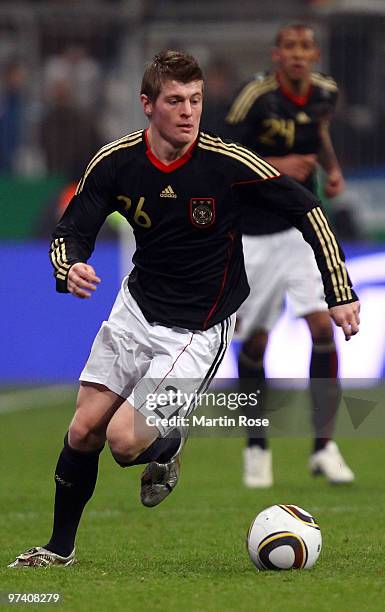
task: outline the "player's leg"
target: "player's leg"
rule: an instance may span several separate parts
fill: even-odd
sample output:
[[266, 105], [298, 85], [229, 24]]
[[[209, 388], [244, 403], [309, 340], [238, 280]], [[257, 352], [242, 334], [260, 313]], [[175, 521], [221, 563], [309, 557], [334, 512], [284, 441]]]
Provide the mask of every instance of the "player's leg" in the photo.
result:
[[147, 419], [126, 400], [122, 405], [112, 419], [107, 430], [107, 439], [112, 454], [116, 462], [123, 468], [135, 465], [148, 465], [141, 477], [141, 502], [147, 506], [154, 506], [161, 502], [175, 487], [179, 478], [181, 453], [187, 437], [187, 428], [180, 427], [174, 428], [163, 438], [155, 426], [147, 424]]
[[[257, 405], [247, 405], [242, 409], [247, 418], [263, 419], [267, 396], [267, 387], [264, 366], [264, 358], [269, 332], [273, 328], [281, 313], [285, 296], [285, 271], [286, 251], [285, 247], [287, 231], [265, 236], [243, 236], [243, 244], [246, 270], [250, 287], [250, 295], [237, 314], [239, 320], [237, 332], [242, 341], [238, 357], [239, 391], [246, 394], [259, 392]], [[267, 433], [263, 428], [250, 426], [247, 430], [247, 444], [243, 454], [243, 483], [249, 487], [270, 487], [273, 481], [271, 452], [268, 447]]]
[[56, 467], [55, 476], [56, 489], [53, 532], [46, 551], [41, 554], [41, 549], [19, 557], [12, 566], [66, 564], [73, 562], [73, 550], [76, 531], [84, 508], [94, 491], [97, 476], [99, 455], [105, 443], [107, 427], [111, 418], [133, 388], [135, 382], [147, 366], [145, 356], [136, 364], [134, 349], [126, 350], [126, 344], [135, 335], [136, 313], [130, 312], [125, 303], [124, 282], [107, 321], [103, 322], [95, 338], [89, 358], [81, 375], [81, 383], [78, 395], [75, 415], [71, 423]]
[[[288, 296], [297, 317], [303, 317], [307, 323], [312, 337], [312, 349], [309, 374], [310, 378], [309, 382], [312, 404], [312, 419], [315, 433], [313, 453], [310, 460], [312, 466], [314, 457], [329, 455], [325, 449], [338, 450], [335, 444], [331, 439], [341, 396], [340, 383], [338, 377], [338, 357], [334, 340], [333, 326], [325, 301], [321, 277], [312, 252], [309, 246], [302, 238], [297, 230], [292, 230], [292, 243], [288, 284]], [[336, 467], [332, 472], [326, 468], [321, 470], [331, 482], [350, 482], [354, 477], [351, 471], [339, 456], [333, 463]]]
[[159, 437], [159, 431], [156, 427], [147, 424], [146, 417], [141, 414], [129, 401], [125, 401], [113, 417], [107, 429], [107, 439], [112, 454], [116, 462], [122, 467], [145, 464], [154, 461], [165, 463], [172, 457], [179, 446], [181, 438], [180, 433], [174, 431], [172, 436], [164, 437]]
[[[268, 341], [268, 332], [261, 329], [257, 329], [242, 343], [238, 357], [238, 365], [239, 387], [240, 392], [248, 394], [253, 393], [258, 393], [258, 401], [257, 406], [246, 405], [243, 410], [247, 419], [262, 418], [265, 405], [266, 379], [264, 365], [264, 356]], [[268, 441], [265, 430], [252, 426], [247, 426], [247, 447], [251, 448], [255, 446], [265, 449], [268, 447]]]
[[124, 400], [104, 386], [94, 383], [83, 383], [80, 387], [77, 400], [76, 411], [64, 440], [64, 446], [59, 456], [55, 471], [55, 498], [53, 528], [51, 538], [45, 546], [33, 548], [18, 557], [10, 567], [61, 565], [71, 565], [74, 561], [75, 536], [85, 506], [93, 494], [97, 479], [99, 456], [103, 449], [106, 438], [107, 425], [113, 414]]
[[335, 344], [332, 323], [328, 311], [324, 310], [311, 313], [303, 316], [310, 330], [312, 342], [312, 348], [309, 372], [310, 382], [310, 390], [312, 402], [312, 418], [315, 435], [313, 453], [324, 448], [333, 435], [335, 421], [341, 397], [340, 384], [338, 378], [338, 357]]
[[107, 426], [113, 414], [124, 400], [104, 386], [94, 383], [86, 383], [82, 382], [79, 390], [76, 411], [64, 441], [64, 446], [59, 458], [55, 472], [56, 491], [53, 533], [50, 540], [45, 548], [66, 557], [73, 549], [77, 529], [84, 507], [93, 494], [97, 479], [99, 456], [104, 447]]
[[312, 402], [312, 421], [315, 434], [313, 450], [309, 463], [312, 474], [324, 474], [331, 483], [346, 483], [354, 481], [354, 475], [352, 471], [347, 465], [336, 444], [332, 439], [341, 398], [341, 386], [338, 377], [338, 357], [335, 344], [331, 319], [327, 311], [312, 313], [304, 316], [309, 328], [312, 339], [312, 351], [310, 365], [310, 390]]
[[[247, 340], [242, 343], [238, 358], [239, 392], [248, 395], [258, 393], [258, 400], [257, 405], [246, 404], [243, 408], [244, 414], [252, 424], [253, 420], [262, 419], [265, 415], [267, 389], [264, 365], [264, 356], [268, 340], [268, 332], [263, 330], [256, 330]], [[246, 486], [252, 488], [261, 488], [268, 487], [273, 484], [272, 463], [272, 456], [268, 441], [266, 428], [256, 426], [249, 423], [246, 429], [247, 440], [243, 455], [243, 481]]]
[[[148, 340], [152, 347], [152, 359], [146, 374], [138, 382], [127, 401], [136, 410], [127, 412], [127, 403], [123, 404], [112, 419], [107, 431], [107, 436], [114, 455], [120, 465], [148, 464], [141, 476], [141, 501], [146, 506], [152, 507], [163, 501], [175, 487], [178, 481], [180, 470], [180, 457], [188, 432], [188, 418], [197, 405], [197, 401], [206, 391], [221, 363], [232, 336], [235, 322], [235, 314], [220, 323], [205, 331], [194, 331], [178, 328], [169, 328], [159, 325], [148, 325]], [[137, 429], [147, 432], [149, 445], [138, 445], [135, 453], [123, 454], [126, 443], [121, 437], [121, 431], [127, 431], [125, 424], [129, 419], [134, 425], [135, 438], [143, 439], [143, 434], [137, 435]]]

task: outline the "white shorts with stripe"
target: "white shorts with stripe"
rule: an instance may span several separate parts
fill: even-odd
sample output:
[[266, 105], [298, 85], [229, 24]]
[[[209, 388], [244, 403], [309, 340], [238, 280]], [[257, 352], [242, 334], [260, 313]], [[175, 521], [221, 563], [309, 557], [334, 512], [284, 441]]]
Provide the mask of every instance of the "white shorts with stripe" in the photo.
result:
[[327, 310], [321, 276], [317, 266], [314, 254], [310, 246], [303, 238], [300, 232], [295, 227], [291, 229], [269, 235], [253, 236], [243, 235], [243, 246], [246, 270], [250, 289], [250, 294], [246, 301], [242, 304], [238, 312], [238, 324], [237, 334], [242, 339], [247, 338], [253, 331], [260, 329], [270, 332], [281, 315], [287, 297], [296, 316], [300, 317], [315, 312]]
[[[182, 397], [191, 397], [205, 392], [217, 372], [233, 334], [236, 318], [234, 314], [206, 331], [192, 330], [177, 327], [171, 328], [155, 323], [148, 323], [136, 302], [127, 289], [127, 278], [125, 278], [109, 317], [108, 321], [104, 321], [94, 341], [89, 358], [80, 376], [80, 380], [102, 384], [120, 396], [126, 399], [144, 416], [154, 418], [154, 410], [147, 398], [162, 394], [169, 394], [171, 388], [180, 390]], [[171, 416], [188, 416], [194, 408], [194, 403], [183, 403], [159, 407], [156, 411], [159, 417], [159, 409], [166, 420]], [[166, 435], [174, 428], [157, 419], [156, 425], [162, 437]]]

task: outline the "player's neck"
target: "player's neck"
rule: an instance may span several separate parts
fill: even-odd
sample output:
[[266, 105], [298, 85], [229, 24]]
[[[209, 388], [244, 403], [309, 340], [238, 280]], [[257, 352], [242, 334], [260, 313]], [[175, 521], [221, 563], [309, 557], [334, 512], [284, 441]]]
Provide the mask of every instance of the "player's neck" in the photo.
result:
[[166, 140], [155, 130], [150, 126], [147, 131], [147, 138], [148, 144], [153, 154], [160, 162], [166, 165], [172, 164], [174, 162], [184, 156], [191, 147], [195, 140], [195, 139], [188, 143], [180, 146], [173, 144]]
[[302, 79], [296, 80], [289, 79], [287, 75], [282, 72], [278, 70], [277, 75], [278, 80], [283, 90], [296, 97], [303, 97], [307, 96], [311, 87], [311, 83], [310, 74]]

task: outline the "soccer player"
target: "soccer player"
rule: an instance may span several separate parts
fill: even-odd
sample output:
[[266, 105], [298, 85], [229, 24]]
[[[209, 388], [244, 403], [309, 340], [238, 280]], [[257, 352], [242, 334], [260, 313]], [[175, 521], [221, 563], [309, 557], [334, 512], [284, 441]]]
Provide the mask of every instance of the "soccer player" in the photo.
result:
[[[263, 409], [263, 399], [266, 388], [264, 365], [264, 356], [270, 332], [279, 318], [287, 295], [297, 316], [305, 319], [312, 337], [312, 351], [310, 365], [310, 390], [313, 406], [312, 415], [315, 437], [309, 465], [312, 474], [322, 473], [332, 483], [346, 483], [354, 480], [354, 474], [345, 462], [336, 444], [331, 438], [340, 398], [340, 384], [337, 378], [338, 362], [332, 323], [324, 298], [321, 279], [309, 246], [305, 243], [297, 229], [291, 227], [287, 219], [266, 212], [256, 218], [248, 211], [242, 220], [243, 241], [246, 269], [251, 290], [250, 296], [238, 314], [240, 319], [239, 332], [243, 341], [238, 359], [238, 368], [241, 385], [249, 386], [253, 379], [262, 392], [258, 413]], [[278, 30], [272, 54], [275, 71], [270, 73], [258, 73], [243, 87], [235, 99], [226, 117], [227, 133], [262, 156], [277, 168], [314, 192], [316, 188], [316, 168], [319, 163], [326, 173], [325, 193], [330, 199], [344, 190], [344, 180], [334, 151], [329, 132], [329, 124], [337, 99], [337, 85], [331, 77], [312, 71], [320, 56], [313, 29], [303, 24], [290, 24]], [[264, 430], [248, 430], [248, 444], [244, 451], [244, 484], [249, 487], [267, 487], [273, 485], [272, 456]]]
[[[141, 89], [141, 102], [149, 123], [148, 129], [137, 131], [101, 148], [88, 165], [75, 195], [55, 229], [50, 250], [58, 292], [69, 292], [79, 299], [90, 298], [101, 281], [93, 267], [87, 262], [93, 250], [98, 231], [109, 214], [117, 209], [133, 227], [136, 240], [133, 269], [123, 283], [108, 320], [102, 323], [82, 374], [76, 410], [55, 470], [56, 488], [53, 531], [50, 540], [42, 547], [33, 548], [18, 556], [10, 567], [72, 565], [75, 557], [75, 536], [84, 507], [94, 492], [100, 454], [106, 441], [116, 462], [123, 467], [147, 463], [141, 478], [141, 502], [149, 508], [158, 504], [175, 488], [179, 476], [180, 456], [186, 435], [185, 427], [172, 427], [171, 416], [188, 416], [195, 406], [171, 401], [179, 393], [203, 393], [219, 367], [233, 332], [236, 312], [249, 292], [243, 260], [241, 234], [238, 227], [240, 204], [252, 207], [257, 217], [262, 206], [272, 207], [297, 225], [313, 247], [325, 284], [325, 291], [332, 315], [347, 337], [357, 333], [359, 324], [359, 303], [350, 283], [342, 253], [314, 197], [249, 150], [199, 130], [203, 96], [203, 76], [193, 56], [168, 50], [156, 55], [145, 71]], [[167, 402], [154, 401], [161, 393], [171, 399]], [[329, 248], [333, 255], [330, 268]]]

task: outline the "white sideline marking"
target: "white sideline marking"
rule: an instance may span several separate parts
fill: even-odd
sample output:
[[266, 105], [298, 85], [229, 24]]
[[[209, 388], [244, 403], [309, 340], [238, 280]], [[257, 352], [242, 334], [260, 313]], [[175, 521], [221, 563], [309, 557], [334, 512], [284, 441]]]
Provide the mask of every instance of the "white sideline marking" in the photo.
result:
[[56, 386], [31, 388], [0, 393], [0, 415], [15, 412], [45, 407], [50, 405], [55, 406], [75, 396], [76, 391], [73, 385], [58, 385]]

